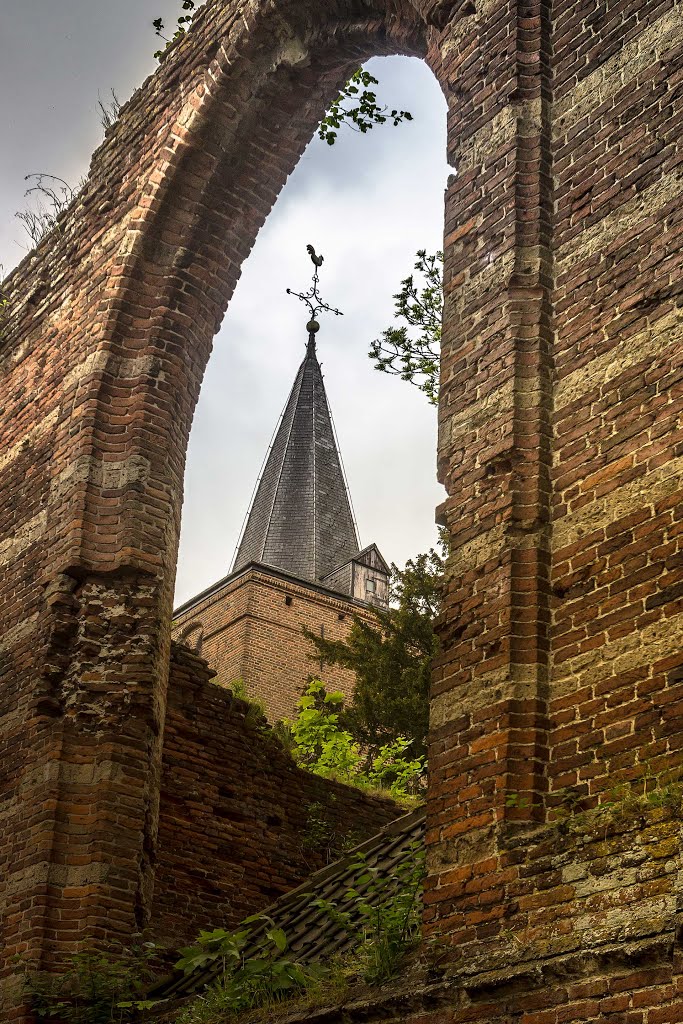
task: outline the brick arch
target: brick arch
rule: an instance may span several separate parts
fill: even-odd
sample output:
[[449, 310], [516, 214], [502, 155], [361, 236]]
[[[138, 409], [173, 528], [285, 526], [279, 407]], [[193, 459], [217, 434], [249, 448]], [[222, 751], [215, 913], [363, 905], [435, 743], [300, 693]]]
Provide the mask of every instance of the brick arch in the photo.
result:
[[[527, 56], [543, 49], [547, 26], [512, 6], [427, 0], [403, 4], [346, 0], [324, 5], [295, 2], [228, 4], [209, 1], [174, 53], [132, 99], [94, 158], [89, 183], [57, 233], [20, 266], [9, 283], [15, 311], [6, 351], [17, 382], [9, 407], [13, 470], [41, 476], [20, 523], [15, 576], [6, 576], [5, 590], [17, 587], [25, 617], [6, 654], [15, 685], [6, 702], [16, 741], [11, 771], [6, 879], [33, 907], [9, 932], [9, 955], [19, 942], [45, 964], [54, 962], [65, 942], [144, 926], [152, 898], [160, 753], [169, 652], [169, 627], [186, 443], [204, 366], [243, 259], [329, 100], [351, 68], [373, 54], [405, 52], [425, 55], [449, 99], [449, 154], [462, 173], [448, 183], [445, 220], [446, 305], [438, 467], [450, 496], [439, 513], [455, 539], [434, 692], [430, 845], [452, 829], [490, 827], [501, 818], [538, 814], [543, 787], [542, 686], [546, 679], [547, 431], [547, 287], [545, 259], [542, 115], [543, 65]], [[33, 854], [25, 806], [43, 808], [44, 830], [40, 855]], [[41, 421], [26, 423], [26, 387], [46, 395]], [[496, 339], [486, 358], [472, 358], [484, 317]], [[460, 801], [450, 797], [458, 771], [471, 782]], [[484, 733], [496, 767], [479, 772]], [[475, 412], [482, 394], [496, 397], [482, 422]], [[531, 795], [511, 811], [504, 798], [507, 790]], [[73, 807], [86, 811], [86, 826], [69, 814]], [[515, 396], [528, 390], [542, 399], [517, 402]]]
[[[424, 31], [413, 9], [409, 26], [396, 18], [388, 27], [383, 17], [348, 18], [354, 3], [334, 5], [327, 20], [320, 11], [307, 20], [295, 6], [283, 4], [275, 17], [269, 4], [252, 5], [251, 18], [238, 22], [236, 38], [223, 41], [201, 75], [196, 74], [177, 116], [145, 125], [150, 137], [163, 128], [164, 138], [145, 167], [133, 207], [116, 227], [123, 227], [98, 294], [104, 311], [97, 372], [82, 381], [74, 403], [87, 427], [78, 449], [91, 447], [106, 461], [112, 413], [128, 417], [123, 438], [129, 469], [124, 475], [119, 516], [110, 535], [113, 560], [86, 523], [100, 514], [99, 497], [110, 479], [102, 480], [102, 467], [94, 461], [72, 491], [72, 517], [84, 525], [69, 530], [60, 504], [58, 520], [63, 539], [56, 552], [57, 564], [106, 571], [124, 566], [141, 571], [171, 571], [175, 548], [164, 527], [142, 521], [137, 514], [141, 481], [148, 487], [179, 487], [192, 416], [211, 345], [241, 270], [240, 266], [327, 105], [350, 70], [373, 55], [395, 52], [425, 55]], [[160, 90], [165, 88], [164, 75], [174, 80], [183, 49], [161, 71]], [[154, 447], [154, 432], [170, 444], [170, 450]], [[130, 414], [131, 389], [136, 399]]]
[[[169, 630], [186, 445], [204, 368], [242, 262], [329, 101], [351, 69], [374, 54], [427, 52], [426, 23], [409, 3], [400, 6], [356, 2], [310, 5], [283, 3], [206, 4], [188, 35], [132, 99], [94, 157], [88, 182], [59, 228], [5, 283], [15, 311], [3, 354], [18, 383], [9, 396], [11, 467], [20, 469], [26, 451], [35, 488], [20, 524], [16, 501], [9, 505], [17, 529], [8, 551], [18, 556], [4, 582], [7, 594], [21, 577], [21, 628], [3, 639], [4, 711], [12, 724], [3, 883], [7, 885], [3, 921], [8, 956], [19, 947], [36, 963], [54, 964], [65, 945], [105, 933], [129, 935], [146, 924], [152, 894], [161, 743], [170, 640]], [[40, 418], [27, 422], [21, 397], [27, 386], [50, 396]], [[43, 808], [39, 853], [26, 807]], [[19, 894], [32, 908], [17, 921], [11, 914]], [[79, 810], [87, 814], [88, 827], [79, 826]]]
[[197, 621], [193, 621], [186, 626], [179, 635], [179, 642], [190, 648], [195, 654], [201, 654], [202, 650], [203, 636], [203, 628], [201, 623]]
[[[6, 948], [51, 964], [71, 944], [144, 925], [152, 896], [160, 739], [163, 726], [171, 595], [186, 437], [210, 342], [253, 238], [335, 86], [351, 66], [372, 53], [423, 52], [449, 99], [448, 154], [456, 169], [445, 196], [445, 306], [437, 465], [449, 496], [438, 513], [453, 538], [432, 697], [426, 926], [448, 938], [467, 969], [535, 955], [540, 963], [598, 941], [622, 947], [624, 936], [574, 883], [581, 851], [564, 850], [567, 885], [560, 883], [546, 840], [544, 812], [564, 796], [592, 802], [617, 778], [638, 778], [648, 757], [661, 767], [681, 764], [681, 445], [677, 424], [681, 406], [680, 3], [676, 0], [633, 0], [599, 7], [587, 0], [404, 0], [231, 0], [208, 0], [187, 38], [133, 98], [94, 159], [90, 183], [55, 232], [4, 283], [12, 315], [0, 325], [0, 394], [5, 433], [0, 459], [0, 687], [4, 814], [0, 877], [7, 894], [2, 923]], [[676, 925], [642, 891], [642, 916], [671, 948]], [[615, 904], [634, 902], [613, 875]]]

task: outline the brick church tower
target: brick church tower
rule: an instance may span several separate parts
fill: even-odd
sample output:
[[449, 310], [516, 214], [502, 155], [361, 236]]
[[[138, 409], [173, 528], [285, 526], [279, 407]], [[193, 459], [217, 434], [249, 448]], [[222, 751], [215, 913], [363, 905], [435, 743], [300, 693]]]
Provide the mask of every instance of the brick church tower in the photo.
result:
[[248, 695], [263, 701], [271, 721], [290, 715], [310, 676], [319, 674], [330, 687], [351, 694], [355, 674], [337, 666], [324, 666], [312, 659], [313, 648], [303, 634], [303, 626], [332, 640], [347, 638], [354, 615], [369, 619], [371, 606], [388, 607], [389, 569], [376, 545], [360, 547], [316, 348], [317, 321], [310, 320], [306, 355], [298, 370], [253, 498], [230, 574], [175, 610], [173, 635], [200, 653], [217, 672], [217, 681], [226, 685], [242, 679]]

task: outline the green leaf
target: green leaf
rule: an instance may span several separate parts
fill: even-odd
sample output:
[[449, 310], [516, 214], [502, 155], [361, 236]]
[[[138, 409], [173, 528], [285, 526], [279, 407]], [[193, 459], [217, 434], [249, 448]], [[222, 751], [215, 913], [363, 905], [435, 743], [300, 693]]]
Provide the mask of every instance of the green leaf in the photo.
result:
[[284, 952], [286, 949], [288, 944], [285, 932], [280, 928], [275, 928], [268, 932], [267, 935], [276, 946], [280, 952]]

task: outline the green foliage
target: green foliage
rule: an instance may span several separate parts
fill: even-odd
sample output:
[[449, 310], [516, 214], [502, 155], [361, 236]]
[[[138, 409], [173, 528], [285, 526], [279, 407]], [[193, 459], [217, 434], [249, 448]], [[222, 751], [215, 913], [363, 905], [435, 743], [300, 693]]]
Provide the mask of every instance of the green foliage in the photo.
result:
[[394, 126], [413, 119], [411, 114], [407, 111], [393, 109], [389, 111], [387, 107], [378, 105], [376, 93], [369, 87], [379, 85], [378, 80], [363, 68], [359, 68], [343, 87], [340, 94], [333, 102], [318, 128], [318, 136], [330, 146], [336, 142], [338, 131], [344, 123], [353, 129], [365, 134], [377, 125], [383, 124], [390, 120]]
[[186, 26], [192, 19], [194, 11], [197, 5], [195, 0], [183, 0], [181, 10], [188, 13], [178, 15], [176, 22], [176, 26], [172, 37], [168, 38], [163, 34], [165, 29], [164, 23], [161, 17], [155, 19], [152, 23], [155, 30], [155, 34], [164, 41], [166, 45], [154, 53], [154, 57], [159, 61], [163, 59], [169, 46], [186, 33]]
[[293, 754], [298, 763], [314, 773], [326, 777], [334, 777], [345, 780], [356, 775], [363, 759], [359, 748], [349, 732], [340, 727], [339, 714], [343, 707], [344, 696], [338, 692], [327, 693], [323, 681], [313, 680], [308, 685], [303, 695], [297, 703], [298, 711], [297, 716], [289, 725], [294, 743]]
[[657, 809], [664, 810], [679, 816], [683, 813], [683, 783], [675, 772], [673, 778], [670, 770], [654, 774], [646, 764], [642, 778], [621, 783], [602, 795], [598, 805], [585, 810], [581, 809], [582, 797], [571, 788], [561, 793], [562, 805], [553, 812], [553, 823], [564, 831], [577, 834], [588, 834], [606, 831], [615, 826], [640, 819], [648, 812]]
[[323, 910], [352, 939], [350, 951], [326, 964], [305, 964], [291, 953], [286, 934], [267, 916], [259, 915], [246, 919], [239, 931], [230, 932], [220, 929], [201, 933], [196, 944], [183, 950], [176, 967], [188, 973], [218, 962], [221, 972], [218, 980], [180, 1012], [175, 1024], [220, 1024], [245, 1010], [271, 1006], [290, 998], [328, 992], [334, 986], [351, 984], [360, 977], [368, 983], [381, 982], [395, 974], [407, 952], [418, 943], [420, 927], [422, 882], [424, 875], [424, 853], [421, 843], [415, 842], [409, 849], [409, 856], [391, 871], [384, 874], [359, 853], [352, 862], [352, 884], [338, 902], [310, 898], [311, 906]]
[[399, 736], [368, 755], [339, 722], [345, 706], [343, 695], [338, 692], [327, 692], [322, 681], [313, 679], [298, 702], [299, 710], [296, 719], [287, 723], [293, 740], [292, 752], [297, 763], [316, 774], [363, 788], [385, 788], [398, 800], [420, 792], [425, 768], [425, 757], [407, 757], [406, 753], [412, 746], [412, 740]]
[[356, 675], [356, 685], [350, 704], [339, 712], [339, 724], [357, 743], [374, 750], [403, 738], [411, 740], [414, 754], [421, 757], [425, 753], [428, 724], [431, 665], [439, 647], [434, 630], [434, 620], [440, 604], [444, 563], [442, 556], [433, 549], [407, 562], [403, 571], [392, 565], [391, 605], [387, 610], [372, 608], [374, 623], [355, 617], [346, 641], [332, 641], [305, 630], [306, 635], [316, 649], [315, 657], [329, 664], [351, 669]]
[[[221, 966], [220, 979], [180, 1014], [176, 1024], [196, 1024], [220, 1011], [234, 1013], [280, 1001], [302, 992], [325, 974], [321, 965], [308, 965], [287, 954], [288, 942], [284, 931], [276, 926], [271, 919], [260, 914], [246, 919], [240, 930], [231, 933], [220, 928], [210, 932], [202, 931], [196, 945], [182, 950], [176, 968], [188, 973], [219, 961]], [[261, 927], [256, 940], [254, 934], [256, 925]]]
[[416, 945], [420, 938], [421, 897], [425, 866], [423, 845], [416, 840], [409, 849], [409, 857], [397, 865], [391, 872], [385, 873], [370, 865], [362, 852], [356, 855], [353, 863], [355, 871], [354, 883], [338, 901], [316, 900], [314, 904], [328, 913], [339, 926], [345, 929], [354, 940], [352, 951], [346, 958], [346, 972], [360, 977], [368, 983], [378, 983], [394, 975], [407, 951]]
[[146, 944], [140, 949], [121, 948], [115, 954], [91, 950], [73, 955], [67, 970], [60, 974], [28, 974], [26, 987], [35, 1017], [39, 1022], [57, 1018], [60, 1024], [122, 1024], [135, 1019], [137, 1011], [151, 1008], [155, 1003], [144, 998], [144, 993], [153, 976], [157, 949], [151, 944]]
[[[382, 372], [397, 375], [416, 386], [425, 393], [432, 404], [437, 404], [443, 299], [443, 253], [439, 252], [428, 256], [425, 250], [419, 250], [414, 269], [422, 278], [417, 282], [412, 274], [401, 282], [401, 289], [395, 296], [395, 317], [406, 322], [402, 325], [389, 327], [372, 343], [369, 355], [375, 362], [375, 368]], [[417, 328], [417, 335], [409, 334], [408, 328]]]
[[395, 741], [383, 745], [372, 759], [370, 767], [367, 771], [367, 776], [371, 785], [388, 789], [395, 797], [402, 797], [416, 793], [419, 789], [424, 778], [426, 760], [424, 756], [413, 757], [407, 756], [413, 745], [413, 741], [400, 736]]
[[531, 801], [529, 797], [523, 796], [514, 792], [512, 792], [507, 794], [505, 801], [506, 808], [517, 808], [521, 809], [529, 806]]
[[327, 809], [320, 801], [313, 801], [306, 805], [306, 828], [302, 840], [302, 847], [310, 849], [319, 849], [327, 844], [331, 844], [335, 838], [334, 824], [330, 817]]
[[245, 682], [241, 679], [234, 679], [229, 683], [229, 688], [235, 697], [246, 702], [249, 706], [245, 718], [245, 723], [249, 728], [262, 729], [267, 726], [267, 717], [265, 704], [261, 699], [250, 697]]

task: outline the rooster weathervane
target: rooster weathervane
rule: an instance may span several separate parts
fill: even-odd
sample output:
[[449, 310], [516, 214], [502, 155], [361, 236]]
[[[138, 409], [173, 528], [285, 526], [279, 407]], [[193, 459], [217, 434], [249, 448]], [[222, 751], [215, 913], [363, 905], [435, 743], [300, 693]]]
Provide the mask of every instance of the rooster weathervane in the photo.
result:
[[296, 297], [307, 304], [310, 312], [311, 318], [307, 327], [311, 335], [320, 328], [315, 316], [320, 312], [326, 311], [338, 316], [344, 315], [341, 311], [324, 302], [318, 292], [319, 270], [324, 260], [323, 255], [317, 255], [313, 246], [309, 244], [306, 248], [315, 267], [312, 285], [306, 293], [298, 293], [289, 288], [286, 289], [287, 293]]

